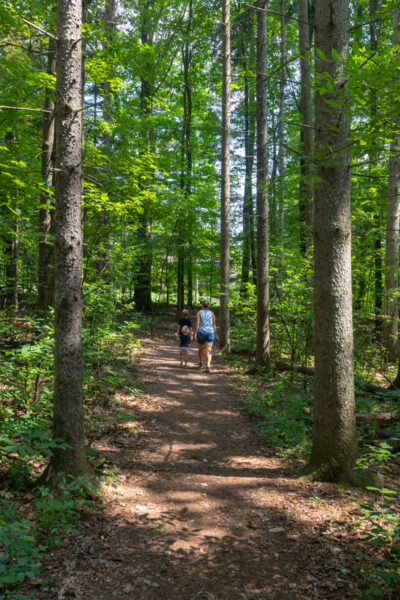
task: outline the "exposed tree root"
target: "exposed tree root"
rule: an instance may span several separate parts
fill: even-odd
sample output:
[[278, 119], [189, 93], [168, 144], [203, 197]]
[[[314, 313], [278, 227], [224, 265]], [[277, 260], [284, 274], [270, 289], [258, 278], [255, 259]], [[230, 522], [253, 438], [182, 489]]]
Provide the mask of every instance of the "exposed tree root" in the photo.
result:
[[373, 485], [379, 485], [380, 481], [376, 474], [366, 470], [358, 470], [352, 469], [334, 462], [325, 462], [317, 465], [312, 463], [307, 464], [302, 471], [299, 478], [301, 481], [318, 482], [324, 482], [340, 484], [350, 487], [365, 487]]

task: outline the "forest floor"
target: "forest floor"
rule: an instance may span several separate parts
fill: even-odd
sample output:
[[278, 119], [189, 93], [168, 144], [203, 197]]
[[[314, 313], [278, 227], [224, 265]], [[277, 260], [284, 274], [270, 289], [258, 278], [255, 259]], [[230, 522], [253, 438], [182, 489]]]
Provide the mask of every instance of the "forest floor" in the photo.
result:
[[[330, 485], [299, 482], [293, 469], [260, 442], [252, 419], [243, 409], [238, 388], [222, 358], [216, 357], [210, 374], [198, 369], [196, 343], [191, 349], [189, 369], [180, 368], [176, 343], [171, 333], [175, 326], [171, 323], [154, 337], [143, 340], [143, 350], [134, 357], [125, 384], [116, 394], [111, 404], [93, 409], [103, 425], [91, 441], [92, 446], [105, 460], [114, 473], [116, 487], [109, 486], [104, 510], [90, 511], [83, 517], [77, 534], [67, 535], [62, 546], [56, 548], [44, 558], [41, 579], [48, 582], [35, 590], [34, 597], [43, 600], [64, 600], [74, 598], [81, 600], [195, 600], [352, 599], [360, 597], [355, 571], [360, 562], [359, 556], [368, 552], [358, 527], [361, 512], [359, 502], [369, 494], [359, 490], [344, 490]], [[142, 394], [132, 393], [139, 379], [142, 383]]]

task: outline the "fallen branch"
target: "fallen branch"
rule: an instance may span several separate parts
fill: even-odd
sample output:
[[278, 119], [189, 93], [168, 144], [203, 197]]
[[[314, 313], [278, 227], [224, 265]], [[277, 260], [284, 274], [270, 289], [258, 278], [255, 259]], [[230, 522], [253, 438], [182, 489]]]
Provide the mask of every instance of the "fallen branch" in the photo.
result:
[[375, 414], [356, 414], [356, 423], [365, 423], [369, 424], [376, 423], [382, 426], [386, 426], [400, 421], [400, 413], [379, 413]]
[[[378, 386], [374, 384], [363, 381], [355, 376], [354, 381], [355, 387], [359, 390], [369, 393], [381, 396], [381, 400], [400, 400], [400, 390]], [[314, 369], [312, 368], [300, 366], [282, 361], [277, 361], [273, 364], [278, 371], [292, 371], [301, 374], [311, 376], [315, 375]]]
[[300, 374], [314, 376], [314, 369], [297, 365], [287, 363], [283, 361], [275, 361], [274, 364], [275, 368], [279, 371], [293, 371]]

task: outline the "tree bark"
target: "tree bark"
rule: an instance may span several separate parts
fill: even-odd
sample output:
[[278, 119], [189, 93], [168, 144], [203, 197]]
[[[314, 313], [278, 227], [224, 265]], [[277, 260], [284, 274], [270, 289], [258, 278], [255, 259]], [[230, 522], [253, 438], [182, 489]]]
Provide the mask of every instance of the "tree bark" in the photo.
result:
[[[383, 272], [382, 253], [381, 217], [374, 205], [373, 211], [376, 211], [373, 217], [373, 225], [374, 239], [373, 243], [374, 253], [374, 300], [375, 322], [375, 332], [377, 340], [381, 339], [382, 332], [383, 310], [383, 281], [382, 276]], [[369, 0], [369, 23], [370, 51], [372, 54], [376, 52], [378, 47], [378, 41], [376, 17], [378, 9], [379, 0]], [[372, 85], [370, 89], [370, 97], [369, 101], [370, 115], [370, 128], [371, 132], [376, 130], [378, 106], [377, 89]], [[373, 139], [370, 146], [369, 152], [371, 172], [373, 167], [373, 163], [376, 159], [378, 150], [376, 140]]]
[[252, 46], [252, 36], [250, 39], [250, 49], [246, 46], [245, 39], [249, 29], [249, 25], [246, 19], [243, 26], [241, 44], [243, 76], [244, 80], [244, 138], [245, 160], [245, 175], [242, 218], [243, 226], [242, 261], [241, 278], [241, 290], [244, 295], [246, 292], [246, 285], [250, 280], [250, 276], [252, 253], [252, 247], [251, 238], [254, 233], [251, 228], [255, 221], [252, 219], [253, 205], [252, 181], [254, 158], [255, 128], [255, 114], [253, 108], [254, 103], [250, 89], [249, 73], [247, 53], [252, 54], [251, 50]]
[[282, 0], [280, 2], [280, 33], [281, 37], [280, 44], [280, 51], [281, 71], [280, 75], [279, 108], [278, 134], [279, 140], [278, 160], [279, 168], [279, 193], [278, 216], [278, 281], [282, 279], [284, 266], [283, 256], [284, 244], [284, 194], [285, 190], [284, 179], [285, 175], [284, 168], [284, 120], [285, 106], [284, 101], [285, 97], [286, 75], [286, 47], [285, 24], [285, 2]]
[[55, 187], [56, 206], [55, 221], [55, 280], [56, 284], [55, 307], [55, 371], [54, 394], [54, 437], [63, 439], [69, 446], [65, 449], [55, 448], [44, 479], [51, 479], [61, 473], [75, 476], [89, 473], [91, 470], [85, 456], [82, 375], [82, 328], [81, 324], [82, 302], [82, 212], [81, 208], [82, 142], [82, 88], [81, 83], [82, 39], [82, 0], [57, 0], [57, 29], [58, 43], [57, 66], [56, 129], [56, 164]]
[[[134, 296], [135, 305], [137, 310], [147, 312], [152, 310], [151, 287], [152, 274], [151, 225], [150, 214], [151, 210], [150, 206], [144, 206], [138, 227], [138, 234], [139, 250], [137, 259]], [[141, 109], [143, 146], [141, 152], [144, 157], [151, 152], [151, 135], [149, 119], [152, 112], [152, 108], [154, 92], [154, 70], [153, 57], [146, 60], [141, 77], [140, 104]], [[142, 47], [152, 46], [154, 36], [151, 15], [155, 0], [146, 0], [141, 9], [140, 30]], [[143, 184], [146, 188], [151, 186], [150, 175], [148, 175]]]
[[[54, 246], [52, 236], [54, 226], [52, 229], [53, 202], [50, 194], [48, 192], [40, 194], [39, 230], [41, 237], [39, 241], [38, 288], [38, 305], [41, 310], [47, 311], [49, 307], [54, 305]], [[54, 93], [50, 90], [46, 88], [44, 107], [46, 111], [51, 111], [45, 113], [43, 125], [42, 150], [41, 173], [43, 181], [49, 190], [53, 184], [53, 160], [54, 138]], [[49, 37], [47, 67], [47, 74], [54, 76], [56, 71], [56, 46], [54, 40]]]
[[[385, 274], [384, 314], [383, 329], [383, 343], [391, 360], [395, 360], [398, 353], [398, 320], [399, 316], [398, 303], [398, 291], [399, 279], [398, 275], [399, 261], [399, 239], [400, 217], [400, 137], [395, 133], [390, 144], [388, 182], [388, 201], [386, 215]], [[394, 34], [393, 41], [395, 54], [398, 54], [400, 19], [400, 11], [397, 7], [394, 11]], [[392, 120], [394, 132], [398, 131], [400, 122], [397, 111], [393, 110]]]
[[[326, 60], [316, 55], [316, 73], [318, 85], [322, 85], [328, 78], [334, 87], [333, 93], [321, 94], [316, 92], [316, 150], [320, 158], [317, 171], [318, 179], [315, 189], [314, 251], [315, 269], [315, 287], [314, 298], [315, 320], [315, 377], [313, 443], [310, 462], [305, 471], [308, 478], [314, 480], [355, 482], [353, 467], [358, 448], [356, 438], [353, 363], [350, 195], [350, 155], [348, 150], [350, 129], [349, 98], [343, 64], [348, 51], [349, 37], [349, 3], [345, 0], [319, 0], [316, 4], [316, 47], [324, 53]], [[333, 49], [339, 54], [339, 61], [331, 60]], [[334, 109], [325, 100], [334, 100], [337, 104]]]
[[[192, 57], [191, 44], [192, 8], [192, 0], [189, 0], [188, 14], [186, 32], [186, 37], [182, 49], [183, 77], [183, 118], [181, 142], [181, 172], [180, 185], [182, 197], [184, 201], [179, 212], [178, 223], [178, 296], [178, 305], [177, 316], [179, 317], [184, 306], [184, 286], [185, 264], [188, 264], [188, 305], [192, 305], [191, 257], [186, 257], [185, 249], [192, 238], [192, 222], [190, 206], [192, 166], [191, 125], [192, 115], [192, 92], [190, 82], [190, 69]], [[190, 275], [190, 286], [189, 283], [189, 273]]]
[[[100, 214], [96, 215], [98, 224], [98, 243], [97, 256], [94, 265], [98, 275], [106, 279], [109, 268], [109, 254], [110, 216], [106, 210], [102, 210]], [[113, 116], [113, 92], [108, 78], [101, 84], [101, 91], [103, 98], [103, 103], [102, 107], [103, 115], [103, 121], [106, 126], [102, 138], [103, 154], [111, 164], [112, 150], [112, 138], [109, 126], [112, 122]], [[103, 47], [107, 53], [116, 36], [116, 0], [107, 0], [104, 15], [105, 38]], [[109, 191], [110, 187], [110, 178], [109, 173], [111, 169], [107, 169], [104, 184], [104, 191]]]
[[220, 254], [220, 340], [222, 351], [230, 351], [230, 326], [229, 303], [230, 271], [230, 95], [231, 76], [230, 61], [231, 57], [230, 42], [230, 0], [222, 0], [222, 129], [221, 152], [221, 231]]
[[313, 207], [314, 185], [312, 178], [313, 173], [312, 164], [314, 153], [313, 103], [312, 98], [311, 73], [311, 61], [308, 54], [311, 48], [313, 33], [313, 27], [308, 24], [310, 21], [309, 0], [299, 0], [299, 45], [300, 61], [301, 93], [300, 106], [302, 123], [301, 136], [302, 156], [300, 162], [301, 171], [300, 190], [300, 249], [303, 256], [309, 254], [312, 242]]
[[267, 187], [268, 183], [267, 138], [267, 99], [266, 70], [267, 24], [267, 15], [265, 9], [265, 0], [257, 0], [257, 24], [256, 109], [257, 131], [257, 321], [255, 365], [270, 368], [270, 340], [269, 317], [269, 267], [268, 218], [268, 202]]

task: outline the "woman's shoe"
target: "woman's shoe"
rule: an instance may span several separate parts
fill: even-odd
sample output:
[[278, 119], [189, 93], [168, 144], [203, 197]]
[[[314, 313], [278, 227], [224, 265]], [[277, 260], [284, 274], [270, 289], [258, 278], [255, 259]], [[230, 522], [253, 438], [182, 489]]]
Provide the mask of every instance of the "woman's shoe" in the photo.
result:
[[203, 364], [200, 360], [199, 362], [199, 366], [198, 364], [199, 368], [202, 368]]
[[210, 366], [207, 366], [205, 370], [207, 373], [211, 372], [211, 370]]

